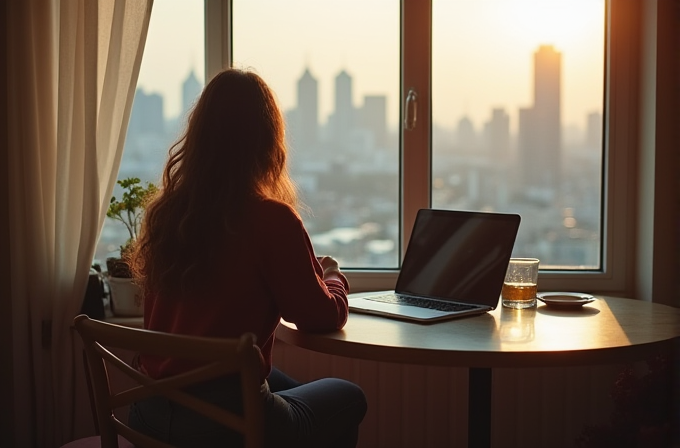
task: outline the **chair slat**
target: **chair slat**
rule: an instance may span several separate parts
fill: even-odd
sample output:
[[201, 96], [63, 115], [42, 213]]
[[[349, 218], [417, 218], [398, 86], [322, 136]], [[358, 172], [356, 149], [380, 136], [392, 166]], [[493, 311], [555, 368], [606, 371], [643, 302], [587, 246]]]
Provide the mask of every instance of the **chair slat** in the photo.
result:
[[136, 328], [126, 327], [90, 319], [89, 321], [83, 321], [80, 328], [96, 327], [97, 335], [97, 341], [104, 346], [132, 351], [147, 353], [153, 352], [159, 356], [167, 357], [171, 356], [195, 361], [214, 359], [214, 353], [222, 348], [226, 352], [232, 352], [238, 347], [239, 339], [233, 339], [202, 337], [171, 334], [158, 332]]
[[159, 380], [154, 380], [146, 376], [137, 370], [131, 369], [124, 373], [129, 373], [131, 378], [138, 382], [140, 385], [118, 393], [111, 395], [111, 407], [117, 407], [125, 406], [133, 402], [155, 395], [163, 395], [168, 391], [174, 389], [180, 389], [212, 379], [220, 377], [228, 373], [233, 372], [233, 369], [225, 369], [221, 363], [213, 363], [213, 364], [195, 369], [194, 370]]

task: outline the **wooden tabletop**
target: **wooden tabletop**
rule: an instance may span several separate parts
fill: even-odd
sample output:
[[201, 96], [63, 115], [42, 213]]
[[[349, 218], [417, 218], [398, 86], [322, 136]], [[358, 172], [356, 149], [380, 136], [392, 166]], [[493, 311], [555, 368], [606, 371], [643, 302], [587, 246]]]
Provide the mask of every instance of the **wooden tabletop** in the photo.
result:
[[487, 314], [431, 324], [419, 324], [361, 314], [351, 313], [344, 330], [323, 334], [300, 333], [293, 324], [283, 321], [277, 331], [277, 337], [286, 343], [319, 352], [354, 358], [388, 362], [459, 367], [540, 367], [606, 364], [646, 359], [656, 354], [670, 352], [675, 339], [680, 337], [680, 309], [664, 305], [622, 298], [595, 296], [597, 300], [574, 310], [552, 308], [540, 303], [535, 309], [515, 310], [500, 307]]

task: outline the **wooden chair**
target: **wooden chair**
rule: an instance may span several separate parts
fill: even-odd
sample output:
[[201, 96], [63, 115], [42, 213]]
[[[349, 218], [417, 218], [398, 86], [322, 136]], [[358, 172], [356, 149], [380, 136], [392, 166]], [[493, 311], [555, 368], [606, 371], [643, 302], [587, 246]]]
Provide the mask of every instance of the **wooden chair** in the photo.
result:
[[[83, 340], [92, 386], [91, 390], [100, 435], [68, 443], [65, 447], [72, 448], [99, 446], [103, 448], [121, 448], [134, 445], [138, 448], [173, 448], [172, 446], [135, 431], [115, 417], [114, 410], [153, 395], [164, 396], [243, 434], [245, 448], [260, 448], [263, 444], [263, 426], [264, 418], [260, 392], [260, 357], [253, 334], [247, 333], [239, 339], [204, 338], [163, 333], [120, 326], [90, 319], [87, 315], [79, 315], [74, 320], [75, 327]], [[231, 373], [240, 373], [244, 413], [240, 415], [205, 402], [182, 391], [185, 387]], [[109, 349], [117, 349], [160, 356], [205, 362], [204, 366], [181, 374], [157, 380], [148, 377], [112, 353]], [[121, 391], [111, 391], [107, 366], [114, 366], [134, 380], [136, 385]], [[101, 444], [93, 445], [93, 441]]]

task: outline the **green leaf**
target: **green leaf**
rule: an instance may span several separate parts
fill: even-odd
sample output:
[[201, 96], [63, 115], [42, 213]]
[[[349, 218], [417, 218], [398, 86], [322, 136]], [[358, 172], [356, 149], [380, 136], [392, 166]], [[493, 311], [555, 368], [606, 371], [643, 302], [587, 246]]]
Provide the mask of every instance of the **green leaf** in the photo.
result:
[[158, 189], [153, 183], [147, 182], [145, 187], [141, 185], [141, 180], [136, 177], [129, 177], [116, 181], [124, 190], [120, 200], [112, 196], [106, 213], [107, 217], [123, 222], [129, 232], [130, 238], [120, 249], [126, 248], [132, 243], [138, 232], [146, 202]]

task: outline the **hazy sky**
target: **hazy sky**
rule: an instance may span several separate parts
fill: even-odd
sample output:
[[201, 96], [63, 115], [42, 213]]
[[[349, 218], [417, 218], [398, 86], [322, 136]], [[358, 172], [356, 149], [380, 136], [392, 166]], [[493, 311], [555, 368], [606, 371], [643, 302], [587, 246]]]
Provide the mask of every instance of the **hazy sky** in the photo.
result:
[[[511, 117], [511, 127], [516, 128], [517, 109], [532, 104], [533, 54], [540, 44], [551, 44], [562, 53], [562, 100], [563, 124], [583, 126], [587, 112], [602, 110], [604, 0], [433, 0], [433, 111], [435, 123], [453, 127], [463, 115], [468, 115], [478, 128], [489, 118], [491, 107], [504, 107]], [[398, 117], [399, 63], [399, 0], [236, 0], [234, 7], [234, 42], [235, 65], [254, 69], [271, 85], [285, 110], [295, 106], [297, 81], [307, 66], [319, 82], [321, 121], [333, 109], [334, 77], [344, 68], [353, 78], [355, 106], [360, 106], [366, 94], [387, 95], [390, 125], [394, 126]], [[192, 68], [203, 80], [203, 0], [155, 0], [139, 82], [146, 92], [155, 92], [164, 95], [166, 119], [175, 116], [180, 108], [181, 84]]]

